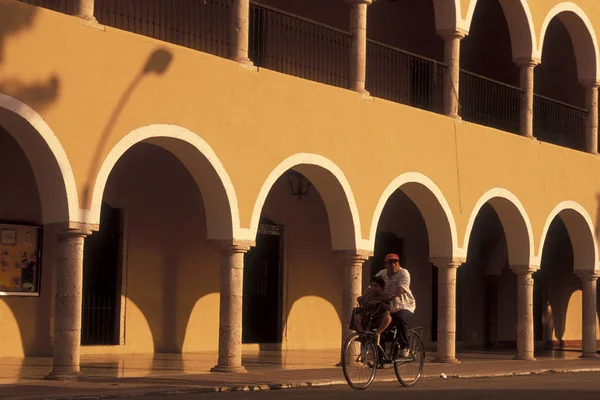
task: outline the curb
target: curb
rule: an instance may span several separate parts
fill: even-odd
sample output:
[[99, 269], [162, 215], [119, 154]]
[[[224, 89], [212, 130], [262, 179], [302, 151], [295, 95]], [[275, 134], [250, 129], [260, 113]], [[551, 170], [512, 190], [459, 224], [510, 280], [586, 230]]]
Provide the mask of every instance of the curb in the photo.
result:
[[[206, 387], [200, 387], [187, 389], [149, 390], [137, 392], [120, 392], [98, 395], [85, 395], [38, 397], [35, 400], [95, 400], [127, 398], [134, 398], [148, 396], [168, 396], [223, 392], [234, 392], [238, 391], [251, 392], [271, 391], [291, 389], [310, 388], [316, 388], [333, 386], [346, 385], [346, 381], [342, 379], [338, 380], [317, 380], [305, 382], [295, 382], [255, 385], [224, 386]], [[423, 375], [422, 379], [478, 379], [535, 375], [562, 373], [600, 372], [600, 368], [580, 368], [578, 369], [551, 369], [516, 372], [504, 372], [485, 374], [459, 374], [443, 376], [430, 374]], [[395, 378], [383, 378], [374, 380], [377, 383], [382, 383], [397, 382]], [[34, 400], [33, 397], [28, 400]]]

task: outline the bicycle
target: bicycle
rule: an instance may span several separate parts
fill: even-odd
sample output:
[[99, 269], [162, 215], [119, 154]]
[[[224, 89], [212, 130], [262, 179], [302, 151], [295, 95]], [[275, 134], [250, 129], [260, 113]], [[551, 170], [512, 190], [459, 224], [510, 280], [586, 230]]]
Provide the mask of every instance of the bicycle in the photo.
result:
[[[397, 327], [389, 327], [382, 335], [382, 344], [385, 334], [387, 342], [391, 338], [391, 344], [388, 352], [377, 342], [377, 338], [371, 325], [375, 313], [370, 313], [365, 310], [365, 314], [368, 318], [367, 328], [361, 332], [354, 332], [346, 339], [342, 348], [342, 367], [345, 378], [350, 387], [356, 390], [363, 390], [369, 387], [375, 377], [377, 369], [388, 365], [393, 364], [395, 374], [400, 384], [405, 387], [413, 386], [421, 378], [424, 366], [425, 352], [421, 338], [422, 334], [422, 327], [414, 327], [409, 329], [409, 356], [405, 358], [399, 358], [399, 347], [397, 339]], [[362, 380], [353, 377], [354, 373], [361, 376], [364, 372], [366, 378]]]

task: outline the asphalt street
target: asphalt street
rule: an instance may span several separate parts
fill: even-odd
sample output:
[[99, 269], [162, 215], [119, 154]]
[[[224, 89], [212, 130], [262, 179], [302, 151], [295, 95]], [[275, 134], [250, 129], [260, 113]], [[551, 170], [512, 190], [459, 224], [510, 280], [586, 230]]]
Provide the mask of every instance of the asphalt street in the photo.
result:
[[419, 381], [415, 387], [405, 389], [396, 383], [382, 383], [374, 384], [365, 391], [356, 391], [346, 386], [339, 386], [323, 388], [291, 389], [257, 392], [243, 392], [209, 393], [186, 395], [144, 396], [143, 400], [271, 400], [278, 399], [301, 400], [330, 399], [364, 399], [393, 400], [432, 399], [436, 400], [453, 399], [469, 400], [482, 399], [508, 399], [512, 400], [539, 399], [547, 400], [572, 399], [582, 400], [587, 399], [600, 400], [600, 373], [561, 373], [495, 378], [469, 379], [431, 379]]

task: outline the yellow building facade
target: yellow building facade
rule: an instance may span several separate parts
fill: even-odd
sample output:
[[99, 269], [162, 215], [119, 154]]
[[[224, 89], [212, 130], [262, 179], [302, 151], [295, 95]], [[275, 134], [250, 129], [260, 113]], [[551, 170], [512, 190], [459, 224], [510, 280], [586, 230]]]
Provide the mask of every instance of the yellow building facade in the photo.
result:
[[[385, 252], [398, 252], [411, 275], [417, 308], [413, 325], [423, 325], [426, 345], [436, 350], [439, 361], [454, 362], [456, 348], [513, 348], [519, 358], [532, 359], [537, 348], [575, 349], [590, 357], [597, 353], [599, 303], [597, 298], [600, 165], [598, 154], [598, 85], [600, 74], [597, 34], [600, 12], [594, 1], [498, 0], [353, 0], [154, 2], [107, 0], [58, 2], [1, 0], [0, 93], [0, 216], [3, 295], [0, 299], [0, 357], [54, 356], [53, 378], [77, 376], [80, 353], [214, 352], [216, 371], [240, 371], [243, 345], [286, 350], [339, 349], [354, 301], [379, 269]], [[39, 244], [37, 253], [18, 250], [21, 242]], [[25, 236], [26, 229], [39, 230], [39, 241]]]

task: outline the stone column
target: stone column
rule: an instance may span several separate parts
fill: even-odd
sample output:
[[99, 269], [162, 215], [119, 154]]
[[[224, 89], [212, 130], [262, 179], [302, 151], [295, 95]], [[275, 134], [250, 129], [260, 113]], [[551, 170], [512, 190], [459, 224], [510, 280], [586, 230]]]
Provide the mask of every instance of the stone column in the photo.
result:
[[96, 22], [96, 19], [94, 15], [94, 0], [77, 0], [75, 6], [74, 15], [84, 20], [92, 22]]
[[594, 358], [598, 356], [597, 351], [596, 326], [597, 304], [597, 280], [599, 276], [598, 273], [580, 271], [578, 275], [582, 281], [582, 311], [583, 315], [582, 334], [582, 358]]
[[444, 76], [444, 97], [443, 101], [444, 107], [444, 115], [449, 116], [453, 118], [460, 119], [459, 110], [459, 91], [460, 69], [460, 41], [467, 35], [463, 32], [457, 30], [452, 32], [444, 32], [440, 33], [445, 42], [444, 53], [444, 61], [447, 66], [447, 70]]
[[520, 110], [520, 131], [523, 136], [533, 138], [533, 114], [534, 92], [534, 69], [539, 63], [539, 61], [531, 59], [527, 59], [523, 60], [517, 60], [516, 62], [520, 69], [520, 87], [522, 91]]
[[349, 89], [353, 90], [362, 94], [368, 94], [365, 88], [366, 74], [367, 22], [367, 6], [371, 4], [373, 0], [346, 0], [350, 8], [350, 32], [352, 36], [352, 41], [349, 60]]
[[222, 256], [220, 280], [220, 312], [219, 335], [219, 351], [218, 364], [210, 370], [213, 372], [247, 372], [242, 365], [242, 353], [241, 349], [242, 339], [243, 285], [244, 254], [251, 248], [248, 244], [236, 243], [225, 246], [222, 252]]
[[459, 363], [456, 357], [456, 276], [458, 267], [465, 261], [461, 259], [439, 258], [435, 258], [430, 260], [438, 269], [438, 317], [437, 340], [437, 358], [433, 361], [443, 363]]
[[253, 65], [248, 55], [249, 39], [249, 20], [250, 18], [249, 13], [250, 5], [249, 0], [232, 0], [230, 7], [231, 7], [228, 35], [229, 47], [229, 58], [240, 63], [247, 65]]
[[596, 81], [585, 83], [586, 103], [586, 108], [588, 112], [586, 119], [586, 134], [585, 149], [587, 153], [598, 154], [598, 88], [600, 84]]
[[80, 366], [81, 322], [82, 306], [83, 260], [84, 238], [92, 232], [83, 227], [73, 229], [68, 229], [58, 232], [56, 272], [56, 280], [54, 336], [53, 353], [53, 370], [45, 379], [58, 380], [71, 380], [76, 379], [81, 375]]
[[340, 254], [342, 261], [342, 310], [342, 345], [351, 332], [348, 326], [352, 317], [352, 309], [357, 305], [357, 299], [362, 293], [362, 271], [363, 263], [368, 259], [368, 255], [354, 252], [342, 252]]
[[518, 296], [517, 303], [518, 314], [517, 319], [517, 354], [515, 359], [520, 360], [535, 360], [534, 355], [534, 331], [533, 308], [533, 285], [534, 283], [532, 275], [536, 270], [530, 266], [511, 266], [511, 268], [517, 275]]

